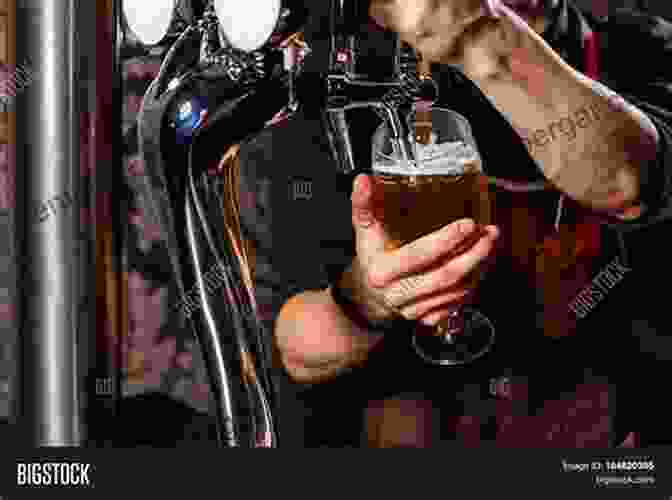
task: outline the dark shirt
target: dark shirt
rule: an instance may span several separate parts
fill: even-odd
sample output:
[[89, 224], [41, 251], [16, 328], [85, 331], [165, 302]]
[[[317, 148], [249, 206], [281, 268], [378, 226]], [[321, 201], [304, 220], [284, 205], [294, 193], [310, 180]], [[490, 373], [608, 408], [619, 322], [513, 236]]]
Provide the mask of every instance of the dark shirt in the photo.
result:
[[[294, 384], [277, 368], [281, 446], [358, 446], [361, 442], [363, 411], [369, 401], [411, 392], [432, 400], [444, 417], [463, 416], [446, 436], [450, 440], [475, 421], [483, 440], [494, 439], [503, 446], [604, 446], [619, 443], [629, 431], [641, 431], [645, 445], [666, 432], [654, 385], [665, 364], [664, 336], [668, 330], [655, 320], [661, 305], [651, 284], [654, 277], [664, 287], [669, 273], [661, 236], [666, 230], [670, 212], [670, 177], [672, 157], [672, 26], [665, 21], [625, 10], [600, 21], [562, 1], [544, 38], [574, 67], [585, 72], [582, 35], [589, 28], [600, 34], [601, 81], [647, 114], [660, 133], [659, 155], [642, 166], [642, 198], [649, 210], [635, 222], [594, 221], [584, 210], [568, 205], [564, 222], [576, 235], [579, 227], [593, 232], [576, 259], [555, 278], [547, 276], [555, 263], [538, 246], [554, 223], [559, 197], [558, 192], [516, 194], [493, 190], [496, 223], [502, 227], [502, 245], [514, 245], [521, 238], [537, 239], [520, 254], [503, 255], [479, 287], [478, 308], [494, 322], [497, 339], [492, 353], [471, 365], [456, 368], [434, 367], [423, 363], [413, 352], [408, 335], [388, 335], [372, 353], [365, 367], [310, 389]], [[241, 212], [244, 234], [256, 243], [256, 292], [268, 334], [272, 333], [279, 310], [290, 297], [307, 290], [324, 289], [355, 254], [350, 205], [352, 176], [338, 175], [320, 119], [303, 112], [268, 129], [242, 148], [241, 190], [244, 194]], [[436, 73], [442, 91], [439, 105], [458, 112], [470, 121], [487, 175], [529, 182], [542, 177], [517, 134], [474, 84], [454, 69], [438, 66]], [[371, 134], [379, 122], [363, 112], [351, 114], [357, 158], [364, 172], [368, 166]], [[606, 269], [619, 269], [607, 290], [593, 281]], [[510, 390], [491, 392], [492, 381], [508, 377]], [[548, 331], [559, 324], [573, 335], [555, 339]], [[568, 306], [583, 291], [581, 303], [573, 302], [576, 314]]]

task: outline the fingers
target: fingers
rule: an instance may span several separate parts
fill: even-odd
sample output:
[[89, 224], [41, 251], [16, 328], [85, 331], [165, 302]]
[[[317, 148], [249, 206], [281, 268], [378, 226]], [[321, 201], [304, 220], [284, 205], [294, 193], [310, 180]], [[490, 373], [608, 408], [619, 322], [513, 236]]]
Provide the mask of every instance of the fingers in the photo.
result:
[[357, 254], [364, 262], [368, 262], [372, 257], [377, 255], [384, 251], [388, 241], [381, 223], [375, 219], [373, 209], [373, 197], [375, 185], [370, 176], [364, 175], [358, 175], [355, 180], [351, 197], [352, 217], [352, 221], [357, 244]]
[[448, 307], [430, 313], [421, 318], [419, 321], [426, 326], [430, 327], [434, 327], [445, 320], [449, 318], [455, 311], [455, 307]]
[[447, 225], [443, 228], [397, 249], [389, 250], [389, 240], [381, 223], [375, 219], [373, 205], [375, 184], [369, 176], [361, 175], [356, 178], [351, 200], [353, 226], [356, 234], [357, 254], [362, 266], [361, 283], [368, 289], [379, 305], [398, 311], [408, 319], [424, 318], [428, 315], [434, 315], [429, 319], [442, 318], [443, 314], [438, 312], [448, 305], [462, 302], [467, 299], [471, 290], [476, 286], [479, 268], [493, 252], [499, 232], [495, 226], [478, 226], [473, 220], [464, 219]]
[[475, 272], [478, 268], [489, 256], [494, 248], [497, 232], [496, 228], [489, 228], [470, 250], [450, 260], [438, 268], [420, 275], [401, 279], [397, 283], [393, 283], [385, 294], [387, 303], [397, 309], [402, 308], [421, 299], [431, 297], [430, 299], [414, 305], [407, 310], [401, 311], [417, 317], [442, 304], [462, 298], [477, 284]]
[[499, 231], [497, 227], [490, 225], [483, 228], [484, 234], [476, 243], [470, 251], [460, 254], [449, 262], [446, 266], [447, 270], [445, 272], [444, 278], [453, 278], [453, 282], [456, 283], [472, 271], [491, 254], [495, 246], [496, 241], [499, 236]]
[[434, 16], [428, 19], [423, 26], [423, 29], [415, 32], [402, 33], [402, 37], [428, 60], [444, 62], [444, 59], [455, 57], [463, 48], [465, 35], [472, 30], [472, 26], [484, 17], [485, 11], [478, 6], [461, 11], [452, 11], [450, 6], [446, 5]]
[[403, 277], [423, 271], [435, 264], [440, 260], [456, 253], [462, 244], [469, 242], [471, 238], [475, 237], [478, 228], [474, 221], [469, 219], [463, 219], [450, 224], [439, 230], [429, 234], [397, 249], [380, 256], [370, 273], [371, 285], [375, 287], [384, 287]]
[[464, 303], [468, 297], [472, 294], [473, 290], [469, 288], [454, 287], [451, 291], [440, 293], [430, 298], [424, 299], [407, 306], [398, 308], [399, 312], [408, 320], [417, 320], [421, 318], [438, 315], [437, 310], [447, 310], [456, 305]]
[[447, 39], [453, 39], [469, 25], [479, 18], [485, 16], [496, 16], [497, 2], [493, 0], [468, 0], [435, 2], [427, 0], [405, 0], [401, 1], [373, 0], [370, 5], [369, 14], [378, 24], [398, 33], [409, 43], [414, 46], [423, 44], [423, 39], [440, 37], [444, 39], [444, 45], [453, 43]]
[[401, 33], [415, 33], [422, 29], [423, 25], [436, 9], [436, 3], [425, 0], [404, 0], [387, 3], [386, 8], [385, 23], [392, 29]]
[[371, 207], [371, 201], [373, 184], [371, 178], [365, 175], [358, 175], [355, 179], [353, 186], [353, 191], [351, 196], [352, 214], [353, 223], [356, 227], [367, 228], [371, 226], [374, 222]]

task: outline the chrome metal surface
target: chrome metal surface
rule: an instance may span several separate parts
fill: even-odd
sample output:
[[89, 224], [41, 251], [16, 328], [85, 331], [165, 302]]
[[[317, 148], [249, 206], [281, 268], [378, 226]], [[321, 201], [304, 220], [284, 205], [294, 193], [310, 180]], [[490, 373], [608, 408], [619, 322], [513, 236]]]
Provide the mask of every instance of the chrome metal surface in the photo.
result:
[[29, 428], [33, 446], [77, 446], [81, 443], [77, 360], [78, 274], [79, 213], [76, 206], [79, 171], [79, 112], [77, 108], [75, 41], [75, 0], [17, 0], [17, 38], [18, 60], [27, 60], [38, 77], [17, 99], [17, 135], [22, 146], [17, 152], [17, 163], [22, 170], [17, 197], [23, 204], [24, 222], [22, 300], [20, 332], [23, 348], [22, 405], [20, 418]]

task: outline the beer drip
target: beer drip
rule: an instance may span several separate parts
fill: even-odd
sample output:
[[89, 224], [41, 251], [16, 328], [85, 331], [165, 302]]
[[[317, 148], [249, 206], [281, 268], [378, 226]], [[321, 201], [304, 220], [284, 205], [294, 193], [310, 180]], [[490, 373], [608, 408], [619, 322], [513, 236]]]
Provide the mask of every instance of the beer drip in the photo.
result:
[[411, 103], [421, 102], [430, 104], [437, 101], [439, 94], [438, 86], [431, 76], [431, 67], [429, 63], [423, 62], [420, 55], [416, 53], [412, 47], [405, 43], [400, 46], [398, 59], [399, 69], [399, 77], [396, 85], [392, 87], [384, 97], [383, 100], [386, 104], [397, 107], [403, 107]]
[[[432, 130], [432, 116], [431, 107], [427, 105], [427, 101], [423, 100], [417, 100], [415, 104], [415, 114], [414, 147], [416, 165], [421, 166], [417, 144], [424, 145], [429, 145], [436, 141], [436, 135]], [[419, 54], [417, 65], [417, 77], [419, 81], [424, 81], [431, 80], [431, 64]], [[419, 181], [418, 177], [414, 175], [409, 177], [409, 183], [416, 186]]]

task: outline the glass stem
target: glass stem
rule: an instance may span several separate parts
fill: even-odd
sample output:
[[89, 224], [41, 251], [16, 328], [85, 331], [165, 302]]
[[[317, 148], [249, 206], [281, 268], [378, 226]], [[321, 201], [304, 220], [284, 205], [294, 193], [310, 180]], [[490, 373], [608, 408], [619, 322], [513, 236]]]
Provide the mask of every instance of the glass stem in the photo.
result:
[[442, 323], [439, 328], [441, 334], [444, 338], [446, 342], [451, 343], [454, 341], [453, 336], [458, 335], [464, 331], [464, 317], [462, 313], [462, 307], [459, 306], [452, 310], [449, 316]]

